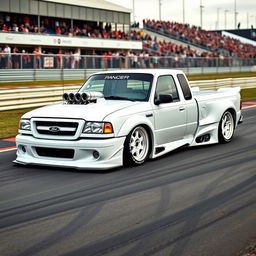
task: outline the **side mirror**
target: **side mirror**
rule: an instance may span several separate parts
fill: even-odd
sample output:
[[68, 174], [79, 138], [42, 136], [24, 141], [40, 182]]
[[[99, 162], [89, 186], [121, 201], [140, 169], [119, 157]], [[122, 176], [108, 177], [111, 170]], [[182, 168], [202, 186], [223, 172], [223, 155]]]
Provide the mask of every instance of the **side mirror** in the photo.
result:
[[161, 94], [157, 97], [159, 98], [156, 98], [154, 102], [156, 104], [154, 105], [159, 105], [163, 103], [169, 103], [173, 102], [173, 98], [171, 94]]

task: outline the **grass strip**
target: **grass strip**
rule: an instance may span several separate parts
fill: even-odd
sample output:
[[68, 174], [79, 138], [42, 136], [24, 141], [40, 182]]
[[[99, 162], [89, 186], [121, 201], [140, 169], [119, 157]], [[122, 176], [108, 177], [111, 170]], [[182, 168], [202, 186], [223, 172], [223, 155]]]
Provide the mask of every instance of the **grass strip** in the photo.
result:
[[241, 92], [241, 96], [242, 102], [250, 101], [255, 100], [256, 100], [256, 88], [244, 88], [246, 89], [242, 89]]
[[5, 111], [1, 111], [0, 114], [0, 138], [7, 138], [16, 136], [18, 133], [18, 129], [19, 121], [22, 115], [27, 112], [32, 110], [32, 108], [27, 109], [13, 110]]

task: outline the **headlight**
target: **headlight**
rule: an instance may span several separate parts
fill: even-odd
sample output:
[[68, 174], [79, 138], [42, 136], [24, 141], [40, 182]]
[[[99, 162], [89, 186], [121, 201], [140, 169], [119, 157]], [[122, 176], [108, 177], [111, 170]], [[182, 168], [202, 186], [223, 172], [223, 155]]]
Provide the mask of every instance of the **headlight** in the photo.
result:
[[24, 130], [30, 131], [31, 129], [31, 125], [30, 120], [24, 119], [22, 119], [20, 120], [19, 129]]
[[85, 125], [83, 132], [83, 133], [92, 134], [108, 134], [113, 133], [113, 128], [111, 123], [99, 122], [86, 122]]

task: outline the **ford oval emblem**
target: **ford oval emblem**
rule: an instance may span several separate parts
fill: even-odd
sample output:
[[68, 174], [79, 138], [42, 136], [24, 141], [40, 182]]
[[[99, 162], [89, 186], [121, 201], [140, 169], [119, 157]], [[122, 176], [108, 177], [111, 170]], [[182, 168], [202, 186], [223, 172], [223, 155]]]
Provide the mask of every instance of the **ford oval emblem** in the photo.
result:
[[51, 126], [50, 128], [49, 126], [49, 131], [55, 133], [59, 132], [60, 130], [61, 129], [57, 126]]

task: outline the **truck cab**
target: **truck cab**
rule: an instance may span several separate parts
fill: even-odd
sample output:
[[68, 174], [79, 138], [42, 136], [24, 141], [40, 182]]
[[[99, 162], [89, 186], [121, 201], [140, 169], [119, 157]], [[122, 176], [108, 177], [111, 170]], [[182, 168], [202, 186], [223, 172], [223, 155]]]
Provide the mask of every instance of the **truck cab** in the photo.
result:
[[141, 165], [149, 158], [155, 158], [182, 146], [194, 146], [222, 142], [226, 143], [231, 141], [235, 129], [241, 117], [240, 102], [240, 88], [225, 89], [209, 92], [191, 91], [188, 81], [184, 73], [179, 70], [163, 70], [159, 69], [145, 70], [128, 70], [104, 72], [94, 74], [83, 84], [78, 92], [64, 94], [62, 102], [37, 109], [27, 113], [21, 118], [19, 133], [16, 140], [17, 148], [17, 158], [14, 163], [27, 165], [31, 164], [69, 167], [81, 169], [107, 169], [125, 165]]

